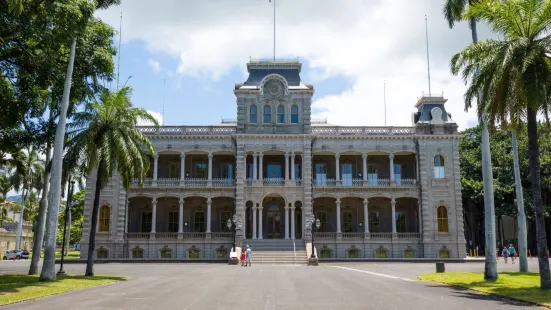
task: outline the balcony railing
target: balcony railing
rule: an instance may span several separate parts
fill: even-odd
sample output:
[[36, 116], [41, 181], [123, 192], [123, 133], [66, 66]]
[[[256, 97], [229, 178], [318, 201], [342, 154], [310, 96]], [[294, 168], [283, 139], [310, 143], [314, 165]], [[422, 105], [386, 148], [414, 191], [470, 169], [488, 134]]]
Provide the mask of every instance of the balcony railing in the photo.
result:
[[156, 233], [155, 236], [156, 239], [177, 239], [178, 237], [178, 233], [176, 232], [158, 232], [160, 233]]
[[211, 234], [211, 238], [224, 239], [232, 239], [233, 237], [233, 233], [231, 232], [214, 232]]
[[295, 179], [294, 182], [295, 182], [295, 186], [302, 186], [302, 180], [300, 179]]
[[311, 130], [313, 134], [322, 135], [384, 135], [411, 135], [415, 134], [415, 127], [353, 127], [345, 126], [347, 127], [335, 126], [313, 126]]
[[313, 184], [314, 187], [334, 187], [338, 186], [347, 187], [397, 187], [413, 187], [417, 186], [416, 179], [398, 179], [393, 183], [387, 178], [369, 179], [365, 181], [362, 179], [345, 179], [338, 181], [334, 179], [330, 179], [322, 178], [323, 179], [315, 178]]
[[315, 238], [322, 239], [336, 239], [336, 232], [316, 232], [315, 234]]
[[342, 233], [342, 238], [345, 239], [363, 239], [365, 237], [365, 233], [351, 232], [344, 232], [346, 233]]
[[[387, 232], [363, 233], [365, 232], [342, 232], [341, 235], [342, 239], [351, 240], [365, 239], [380, 240], [392, 240], [393, 233]], [[411, 240], [417, 240], [421, 237], [419, 233], [397, 233], [396, 235], [398, 239]], [[337, 232], [318, 232], [315, 234], [315, 238], [320, 239], [330, 239], [332, 240], [337, 238]]]
[[189, 187], [196, 187], [207, 186], [208, 182], [208, 180], [204, 178], [186, 178], [184, 181], [184, 186]]
[[391, 240], [392, 238], [392, 233], [381, 232], [377, 232], [375, 233], [370, 233], [369, 236], [371, 239], [380, 240]]
[[204, 232], [184, 232], [183, 234], [183, 238], [186, 239], [203, 239], [206, 237], [206, 233]]
[[180, 184], [180, 179], [178, 178], [159, 178], [157, 181], [157, 186], [162, 187], [172, 187], [179, 186]]
[[141, 232], [137, 233], [127, 233], [127, 239], [140, 240], [146, 240], [150, 238], [150, 233], [144, 233]]
[[285, 179], [281, 178], [265, 178], [263, 181], [263, 185], [266, 186], [284, 186], [285, 184]]
[[420, 234], [418, 233], [398, 233], [397, 235], [398, 239], [418, 239], [420, 238]]
[[222, 178], [216, 178], [212, 180], [212, 185], [218, 187], [228, 187], [235, 186], [235, 181], [234, 179]]
[[[150, 178], [145, 178], [143, 182], [143, 187], [148, 187], [152, 186], [152, 179]], [[137, 187], [139, 184], [138, 178], [134, 178], [132, 184], [133, 187]]]
[[160, 127], [148, 126], [137, 126], [138, 130], [145, 134], [151, 134], [178, 135], [230, 135], [236, 133], [236, 126], [164, 126]]

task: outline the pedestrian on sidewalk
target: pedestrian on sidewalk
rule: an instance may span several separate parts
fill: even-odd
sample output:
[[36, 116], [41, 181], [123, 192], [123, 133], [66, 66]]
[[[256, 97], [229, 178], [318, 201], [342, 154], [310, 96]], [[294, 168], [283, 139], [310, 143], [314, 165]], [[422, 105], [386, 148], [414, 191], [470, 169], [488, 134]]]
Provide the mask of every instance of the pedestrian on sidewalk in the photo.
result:
[[509, 255], [511, 256], [511, 260], [513, 264], [515, 263], [516, 251], [513, 245], [511, 243], [509, 246]]
[[241, 252], [240, 260], [241, 262], [241, 266], [245, 266], [246, 262], [246, 256], [245, 249], [242, 249]]
[[509, 255], [509, 250], [505, 247], [504, 246], [502, 253], [502, 255], [506, 264], [507, 264], [507, 259]]
[[247, 266], [247, 263], [250, 268], [251, 264], [252, 253], [250, 248], [249, 245], [245, 246], [247, 247], [246, 252], [246, 261], [245, 266]]

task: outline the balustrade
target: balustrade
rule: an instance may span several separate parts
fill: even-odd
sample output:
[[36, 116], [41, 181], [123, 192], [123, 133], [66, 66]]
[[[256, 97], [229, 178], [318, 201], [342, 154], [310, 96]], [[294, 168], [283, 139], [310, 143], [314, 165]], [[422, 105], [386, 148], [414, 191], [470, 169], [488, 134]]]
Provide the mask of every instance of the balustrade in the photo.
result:
[[420, 234], [418, 233], [398, 233], [397, 235], [398, 239], [407, 239], [411, 240], [414, 239], [418, 239], [420, 238]]
[[138, 240], [146, 240], [150, 238], [150, 233], [144, 233], [141, 232], [137, 233], [127, 233], [127, 239]]
[[230, 187], [235, 185], [235, 181], [234, 179], [222, 178], [214, 178], [212, 182], [212, 185], [216, 187]]
[[315, 238], [320, 239], [335, 239], [336, 237], [336, 232], [316, 232], [315, 234]]
[[365, 237], [365, 233], [351, 232], [345, 232], [347, 233], [342, 233], [342, 238], [345, 239], [363, 239]]
[[184, 232], [183, 234], [183, 238], [186, 239], [203, 239], [206, 237], [206, 233], [204, 232]]
[[285, 179], [281, 178], [265, 178], [263, 181], [263, 185], [266, 186], [284, 186], [285, 184]]
[[369, 236], [371, 239], [384, 240], [391, 240], [392, 238], [392, 233], [370, 233]]
[[181, 135], [230, 135], [236, 133], [236, 127], [232, 126], [163, 126], [159, 127], [151, 126], [138, 126], [137, 129], [145, 134], [158, 134]]
[[155, 239], [177, 239], [178, 235], [178, 233], [176, 232], [157, 232], [155, 235]]
[[214, 238], [221, 239], [232, 239], [233, 237], [233, 233], [231, 232], [214, 232], [211, 234], [211, 238], [214, 239]]
[[159, 178], [157, 181], [157, 186], [162, 187], [172, 187], [179, 186], [180, 184], [180, 180], [177, 178]]
[[347, 126], [343, 127], [339, 126], [312, 126], [312, 134], [325, 135], [411, 135], [415, 133], [415, 127], [359, 127]]

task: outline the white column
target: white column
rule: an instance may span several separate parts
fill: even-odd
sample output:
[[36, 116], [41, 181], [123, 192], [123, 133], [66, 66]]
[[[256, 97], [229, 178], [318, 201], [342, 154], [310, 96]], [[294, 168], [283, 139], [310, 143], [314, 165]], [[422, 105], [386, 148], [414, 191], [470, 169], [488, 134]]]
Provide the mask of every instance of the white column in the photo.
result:
[[213, 154], [211, 153], [209, 153], [208, 158], [208, 181], [212, 181], [212, 166]]
[[396, 233], [396, 213], [395, 208], [396, 202], [394, 198], [391, 200], [392, 210], [392, 233]]
[[[252, 231], [252, 239], [257, 239], [257, 207], [253, 206], [252, 209], [252, 226], [253, 224]], [[253, 155], [254, 157], [254, 154]]]
[[289, 154], [287, 151], [285, 154], [285, 179], [286, 181], [289, 180]]
[[182, 198], [180, 198], [179, 203], [179, 221], [178, 232], [181, 233], [183, 232], [183, 215], [184, 199]]
[[181, 173], [180, 180], [185, 180], [185, 153], [182, 152], [181, 155]]
[[390, 170], [390, 180], [391, 184], [393, 184], [395, 183], [394, 166], [394, 154], [389, 154]]
[[363, 181], [367, 181], [367, 154], [362, 154], [363, 166]]
[[263, 219], [262, 215], [263, 207], [261, 206], [259, 206], [258, 209], [259, 222], [259, 226], [258, 239], [263, 239], [262, 235], [263, 233]]
[[155, 182], [157, 179], [158, 165], [158, 161], [159, 155], [157, 152], [154, 156], [153, 179]]
[[369, 217], [368, 208], [368, 200], [366, 197], [363, 202], [364, 208], [364, 231], [365, 233], [369, 233], [369, 220], [368, 215]]
[[340, 207], [341, 203], [340, 198], [337, 198], [336, 203], [337, 211], [336, 209], [337, 217], [337, 233], [341, 233], [341, 216]]
[[209, 233], [211, 232], [211, 210], [212, 202], [211, 198], [208, 198], [207, 201], [207, 225], [206, 232]]
[[263, 153], [261, 153], [263, 152], [259, 153], [259, 180], [263, 180]]
[[285, 214], [285, 239], [289, 239], [289, 207], [285, 206], [284, 208]]
[[340, 179], [340, 154], [336, 154], [335, 156], [336, 164], [336, 180], [339, 181]]
[[293, 151], [291, 154], [291, 180], [295, 180], [295, 154]]
[[291, 212], [291, 217], [290, 215], [291, 221], [291, 239], [295, 239], [295, 207], [293, 206], [290, 208]]
[[152, 201], [152, 218], [151, 229], [151, 233], [155, 233], [156, 231], [156, 215], [157, 205], [157, 201], [158, 200], [154, 199]]
[[257, 180], [257, 155], [258, 155], [257, 153], [253, 153], [253, 180]]

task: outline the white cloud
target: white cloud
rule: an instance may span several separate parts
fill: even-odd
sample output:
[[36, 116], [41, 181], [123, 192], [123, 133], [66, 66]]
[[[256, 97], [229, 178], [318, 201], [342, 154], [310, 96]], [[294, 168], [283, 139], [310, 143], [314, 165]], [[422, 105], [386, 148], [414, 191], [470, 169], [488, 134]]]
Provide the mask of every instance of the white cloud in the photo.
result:
[[[164, 124], [163, 123], [163, 117], [161, 113], [149, 110], [146, 111], [155, 118], [160, 125]], [[138, 126], [152, 126], [153, 124], [152, 122], [144, 120], [139, 120], [138, 122]]]
[[150, 66], [154, 73], [157, 73], [161, 71], [161, 65], [158, 61], [151, 59], [148, 60], [148, 65]]
[[[302, 78], [316, 82], [331, 77], [341, 77], [350, 82], [350, 87], [341, 93], [314, 99], [314, 116], [328, 116], [330, 122], [345, 125], [384, 125], [382, 80], [387, 80], [387, 124], [392, 125], [409, 125], [414, 103], [423, 91], [427, 92], [424, 14], [428, 14], [432, 81], [432, 93], [444, 93], [449, 100], [447, 106], [455, 121], [463, 128], [476, 117], [474, 111], [468, 114], [463, 111], [463, 93], [465, 88], [460, 78], [450, 75], [449, 64], [450, 57], [471, 42], [470, 31], [465, 23], [458, 24], [454, 30], [450, 30], [441, 13], [444, 0], [377, 0], [371, 1], [353, 0], [345, 1], [329, 0], [325, 1], [307, 0], [296, 1], [280, 0], [277, 4], [276, 53], [278, 57], [298, 57], [308, 60], [311, 70], [302, 73]], [[250, 57], [272, 57], [273, 14], [271, 2], [258, 0], [198, 1], [190, 5], [188, 1], [164, 0], [160, 6], [157, 1], [139, 0], [126, 1], [119, 7], [97, 13], [112, 25], [118, 25], [120, 10], [124, 15], [124, 40], [144, 40], [151, 52], [168, 54], [180, 60], [177, 70], [180, 74], [200, 78], [218, 79], [237, 66], [242, 70]], [[487, 31], [483, 29], [480, 37], [487, 37]], [[228, 85], [228, 93], [233, 85]]]

